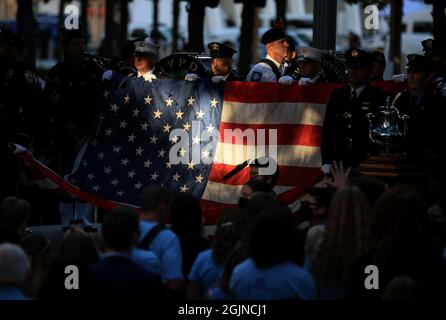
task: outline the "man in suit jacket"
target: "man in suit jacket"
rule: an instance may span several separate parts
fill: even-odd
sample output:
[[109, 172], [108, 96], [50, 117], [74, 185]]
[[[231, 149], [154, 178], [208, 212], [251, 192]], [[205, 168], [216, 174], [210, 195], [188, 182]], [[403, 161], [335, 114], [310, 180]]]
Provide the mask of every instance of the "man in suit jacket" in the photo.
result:
[[[147, 270], [133, 262], [131, 256], [131, 250], [134, 244], [136, 244], [139, 236], [139, 219], [137, 214], [130, 209], [121, 207], [115, 209], [104, 217], [102, 225], [102, 237], [105, 248], [105, 252], [100, 261], [92, 265], [89, 269], [92, 280], [91, 287], [91, 293], [94, 298], [101, 299], [143, 299], [147, 301], [163, 299], [165, 291], [160, 276]], [[80, 285], [82, 285], [82, 279], [80, 279]]]
[[371, 57], [368, 52], [358, 49], [351, 49], [345, 52], [345, 58], [347, 66], [347, 73], [350, 83], [342, 88], [333, 91], [326, 108], [326, 113], [324, 121], [321, 150], [322, 154], [322, 161], [323, 165], [329, 165], [335, 160], [341, 160], [347, 165], [352, 166], [356, 166], [363, 160], [365, 160], [372, 149], [369, 139], [369, 125], [366, 116], [369, 113], [373, 113], [381, 106], [385, 104], [385, 93], [381, 90], [370, 85], [369, 77], [371, 73], [372, 63]]

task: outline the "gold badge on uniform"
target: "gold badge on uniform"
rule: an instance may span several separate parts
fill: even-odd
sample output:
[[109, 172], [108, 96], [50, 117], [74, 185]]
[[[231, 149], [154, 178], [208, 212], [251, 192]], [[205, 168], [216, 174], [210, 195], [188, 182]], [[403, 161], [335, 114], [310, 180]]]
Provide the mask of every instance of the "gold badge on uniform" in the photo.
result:
[[353, 50], [351, 53], [351, 56], [354, 58], [358, 57], [358, 51], [357, 50]]
[[361, 107], [362, 110], [369, 110], [370, 108], [370, 103], [368, 102], [363, 102], [363, 103]]
[[343, 117], [347, 119], [352, 117], [352, 114], [348, 112], [344, 112]]

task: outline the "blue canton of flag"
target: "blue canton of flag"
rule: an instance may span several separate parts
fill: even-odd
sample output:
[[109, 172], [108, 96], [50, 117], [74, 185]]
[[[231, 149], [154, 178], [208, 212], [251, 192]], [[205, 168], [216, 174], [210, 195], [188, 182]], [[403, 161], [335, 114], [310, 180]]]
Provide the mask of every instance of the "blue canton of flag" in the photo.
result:
[[[214, 84], [206, 79], [191, 82], [179, 80], [157, 80], [149, 82], [137, 77], [128, 79], [125, 88], [104, 91], [100, 100], [99, 122], [96, 134], [90, 138], [79, 153], [73, 173], [67, 179], [82, 190], [103, 198], [132, 205], [139, 205], [139, 196], [145, 187], [153, 184], [162, 185], [174, 192], [191, 192], [196, 198], [201, 198], [207, 183], [217, 142], [218, 131], [222, 112], [223, 86]], [[182, 148], [176, 148], [178, 155], [187, 160], [175, 164], [169, 156], [169, 151], [181, 142]], [[208, 161], [194, 161], [190, 151], [199, 146], [201, 158]], [[214, 136], [205, 141], [201, 138], [212, 132]], [[170, 134], [175, 129], [180, 129], [181, 136]]]

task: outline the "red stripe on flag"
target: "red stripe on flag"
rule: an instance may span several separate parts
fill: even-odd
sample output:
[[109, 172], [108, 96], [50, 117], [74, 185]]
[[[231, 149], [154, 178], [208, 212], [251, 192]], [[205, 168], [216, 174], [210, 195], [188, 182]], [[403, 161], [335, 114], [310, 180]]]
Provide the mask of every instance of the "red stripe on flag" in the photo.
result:
[[[302, 102], [326, 104], [330, 98], [331, 92], [335, 89], [340, 88], [346, 84], [337, 83], [317, 84], [312, 84], [305, 86], [299, 86], [298, 84], [288, 85], [283, 85], [276, 83], [239, 82], [227, 82], [225, 85], [225, 91], [224, 100], [246, 103], [266, 103], [271, 102], [275, 103], [286, 102]], [[406, 87], [406, 83], [398, 83], [392, 80], [382, 81], [373, 82], [372, 85], [377, 87], [388, 93], [394, 94], [402, 90]]]
[[231, 208], [236, 206], [232, 204], [225, 204], [207, 200], [201, 199], [200, 202], [204, 218], [204, 224], [207, 225], [213, 225], [217, 224], [218, 218], [222, 210], [226, 208]]
[[270, 103], [293, 102], [300, 102], [324, 104], [328, 101], [332, 90], [342, 87], [342, 84], [313, 84], [305, 86], [301, 86], [294, 84], [290, 86], [273, 83], [239, 82], [227, 82], [225, 85], [225, 89], [224, 100], [245, 103]]
[[[219, 137], [221, 142], [227, 143], [249, 145], [254, 145], [258, 143], [257, 139], [258, 137], [258, 130], [264, 129], [265, 144], [269, 146], [269, 130], [276, 129], [277, 131], [277, 145], [291, 145], [312, 146], [316, 147], [320, 146], [322, 137], [322, 126], [295, 124], [269, 124], [271, 125], [263, 124], [238, 124], [222, 122], [220, 126]], [[254, 132], [255, 140], [248, 143], [247, 139], [245, 136], [242, 142], [235, 138], [233, 135], [231, 140], [225, 133], [224, 130], [235, 130], [238, 129], [244, 131], [251, 128]]]

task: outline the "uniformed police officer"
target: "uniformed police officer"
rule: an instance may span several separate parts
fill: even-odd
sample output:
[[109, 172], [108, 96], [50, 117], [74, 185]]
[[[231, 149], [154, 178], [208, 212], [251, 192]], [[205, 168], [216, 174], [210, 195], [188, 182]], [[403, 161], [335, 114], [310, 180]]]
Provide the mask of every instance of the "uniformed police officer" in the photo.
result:
[[137, 76], [142, 77], [147, 81], [151, 81], [158, 78], [154, 73], [156, 61], [157, 61], [158, 53], [159, 46], [151, 42], [148, 37], [143, 41], [139, 41], [135, 42], [135, 48], [134, 55], [135, 67], [137, 71]]
[[444, 152], [442, 147], [442, 136], [441, 127], [443, 126], [446, 108], [446, 99], [440, 95], [436, 94], [429, 85], [429, 74], [433, 67], [433, 62], [427, 57], [416, 54], [411, 54], [407, 56], [408, 62], [406, 67], [407, 73], [407, 90], [402, 92], [400, 96], [395, 102], [395, 106], [399, 109], [401, 113], [409, 115], [408, 129], [407, 134], [407, 156], [411, 159], [423, 165], [430, 159], [431, 163], [440, 157]]
[[210, 49], [212, 80], [215, 83], [226, 81], [242, 81], [242, 78], [241, 78], [235, 74], [232, 67], [233, 61], [232, 57], [237, 51], [230, 47], [224, 44], [216, 42], [212, 42], [208, 44], [208, 48]]
[[446, 46], [442, 46], [436, 41], [432, 39], [427, 39], [422, 42], [423, 49], [425, 56], [431, 59], [433, 63], [433, 68], [431, 72], [430, 82], [434, 92], [446, 97]]
[[287, 58], [289, 45], [287, 41], [287, 35], [283, 29], [275, 27], [268, 30], [264, 33], [261, 39], [261, 43], [265, 45], [266, 47], [267, 56], [258, 63], [251, 69], [246, 78], [247, 81], [260, 82], [277, 82], [282, 75], [284, 75], [286, 67], [285, 60]]
[[370, 85], [369, 78], [372, 67], [371, 58], [368, 52], [358, 49], [351, 49], [345, 52], [345, 58], [347, 66], [347, 73], [350, 83], [342, 88], [333, 91], [327, 105], [323, 128], [322, 145], [321, 144], [322, 160], [324, 165], [322, 169], [326, 173], [329, 169], [331, 163], [335, 160], [341, 160], [346, 164], [352, 166], [356, 166], [363, 160], [365, 160], [370, 150], [368, 122], [366, 118], [366, 114], [375, 112], [378, 107], [384, 105], [385, 101], [385, 95], [383, 91]]
[[385, 71], [386, 65], [386, 60], [384, 54], [380, 51], [374, 51], [371, 53], [372, 65], [372, 72], [370, 76], [370, 78], [371, 82], [378, 81], [384, 81], [383, 76]]
[[444, 186], [445, 172], [444, 163], [446, 159], [443, 138], [444, 134], [443, 130], [446, 113], [446, 98], [441, 95], [435, 93], [429, 82], [429, 73], [432, 71], [433, 63], [428, 57], [416, 54], [411, 54], [407, 56], [408, 62], [406, 67], [407, 73], [407, 90], [402, 92], [395, 102], [395, 106], [399, 109], [401, 114], [409, 115], [409, 119], [407, 125], [406, 142], [402, 148], [405, 155], [408, 159], [417, 165], [418, 169], [425, 174], [425, 178], [420, 186], [426, 197], [429, 204], [439, 203], [445, 196], [445, 184]]
[[325, 83], [323, 72], [321, 65], [322, 60], [325, 55], [325, 51], [316, 48], [310, 47], [303, 47], [301, 50], [301, 55], [298, 59], [299, 71], [300, 74], [299, 85], [305, 85], [311, 83]]
[[126, 40], [124, 44], [121, 49], [121, 54], [120, 58], [112, 59], [112, 63], [109, 65], [110, 69], [103, 73], [102, 78], [107, 88], [121, 88], [125, 86], [128, 77], [135, 77], [138, 75], [137, 70], [135, 66], [135, 44], [145, 40], [146, 37], [141, 37], [134, 39], [130, 40]]

